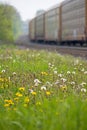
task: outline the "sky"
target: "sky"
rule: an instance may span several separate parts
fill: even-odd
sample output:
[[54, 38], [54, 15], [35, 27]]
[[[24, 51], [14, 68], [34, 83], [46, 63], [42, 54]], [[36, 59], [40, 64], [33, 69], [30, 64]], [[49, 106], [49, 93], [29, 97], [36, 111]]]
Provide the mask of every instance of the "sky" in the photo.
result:
[[59, 3], [63, 1], [64, 0], [0, 0], [0, 2], [7, 3], [13, 5], [15, 8], [16, 6], [16, 8], [20, 14], [23, 21], [24, 19], [24, 21], [26, 20], [33, 19], [31, 18], [35, 17], [36, 12], [41, 9], [42, 11], [42, 9], [45, 10], [46, 10], [52, 7], [53, 6], [54, 6]]

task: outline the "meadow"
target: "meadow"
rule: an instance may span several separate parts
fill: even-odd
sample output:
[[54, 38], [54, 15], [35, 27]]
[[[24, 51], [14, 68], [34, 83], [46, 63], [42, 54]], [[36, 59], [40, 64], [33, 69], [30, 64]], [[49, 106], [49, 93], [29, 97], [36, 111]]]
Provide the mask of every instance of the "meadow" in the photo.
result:
[[64, 56], [55, 52], [50, 52], [42, 50], [41, 51], [25, 49], [18, 49], [17, 47], [13, 46], [7, 46], [3, 45], [1, 46], [0, 47], [0, 130], [87, 130], [87, 74], [87, 61], [82, 59], [73, 57], [68, 55]]

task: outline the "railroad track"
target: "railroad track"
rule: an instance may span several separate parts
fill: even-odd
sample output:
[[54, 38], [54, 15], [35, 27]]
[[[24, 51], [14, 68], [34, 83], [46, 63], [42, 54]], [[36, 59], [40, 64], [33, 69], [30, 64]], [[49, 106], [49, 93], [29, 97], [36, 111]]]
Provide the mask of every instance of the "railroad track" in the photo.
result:
[[62, 46], [52, 45], [40, 44], [34, 43], [31, 43], [27, 44], [23, 44], [20, 46], [18, 47], [22, 49], [26, 48], [40, 50], [45, 50], [54, 52], [54, 51], [64, 55], [65, 54], [67, 54], [72, 55], [76, 57], [80, 57], [86, 59], [87, 59], [87, 47], [80, 47], [66, 46]]
[[80, 57], [86, 59], [87, 61], [87, 45], [86, 47], [74, 46], [63, 46], [53, 45], [43, 44], [33, 43], [29, 42], [29, 40], [28, 35], [26, 35], [19, 37], [19, 38], [16, 42], [17, 45], [19, 45], [19, 48], [22, 49], [26, 48], [33, 49], [42, 50], [55, 51], [61, 54], [65, 54], [63, 55], [67, 54], [72, 55], [76, 57]]

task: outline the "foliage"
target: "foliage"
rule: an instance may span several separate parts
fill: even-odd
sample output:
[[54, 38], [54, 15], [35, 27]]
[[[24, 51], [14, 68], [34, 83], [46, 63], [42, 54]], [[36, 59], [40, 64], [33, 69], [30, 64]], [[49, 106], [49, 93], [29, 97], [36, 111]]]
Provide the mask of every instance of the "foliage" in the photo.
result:
[[17, 11], [13, 6], [6, 4], [0, 4], [0, 40], [9, 41], [14, 41], [18, 36], [19, 34], [20, 36], [21, 30], [21, 19], [18, 12]]
[[79, 58], [69, 57], [71, 56], [65, 56], [65, 57], [59, 54], [45, 51], [39, 51], [26, 49], [22, 50], [12, 46], [11, 47], [3, 46], [2, 46], [0, 50], [0, 129], [3, 130], [87, 130], [87, 124], [86, 126], [87, 118], [87, 61], [84, 61]]

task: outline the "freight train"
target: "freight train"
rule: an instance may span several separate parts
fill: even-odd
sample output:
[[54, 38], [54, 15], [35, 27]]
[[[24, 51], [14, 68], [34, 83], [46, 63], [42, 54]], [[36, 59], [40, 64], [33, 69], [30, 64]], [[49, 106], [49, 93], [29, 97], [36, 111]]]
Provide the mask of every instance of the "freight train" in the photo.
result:
[[84, 45], [82, 44], [85, 43], [87, 44], [87, 0], [66, 0], [64, 1], [55, 7], [50, 9], [46, 11], [42, 14], [30, 20], [29, 25], [29, 37], [31, 41], [55, 42], [55, 43], [60, 44], [64, 44], [66, 43], [76, 45], [74, 44], [80, 43], [80, 45]]

